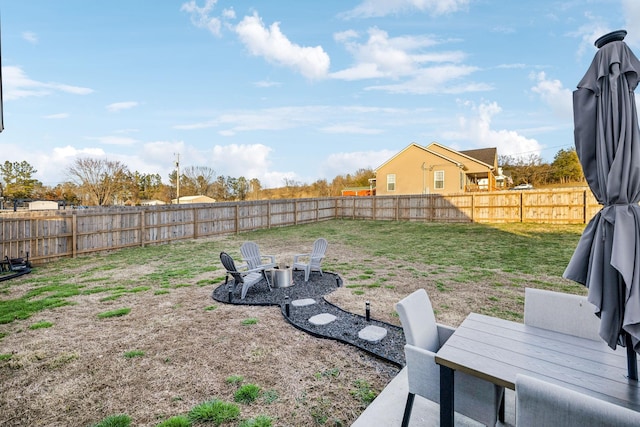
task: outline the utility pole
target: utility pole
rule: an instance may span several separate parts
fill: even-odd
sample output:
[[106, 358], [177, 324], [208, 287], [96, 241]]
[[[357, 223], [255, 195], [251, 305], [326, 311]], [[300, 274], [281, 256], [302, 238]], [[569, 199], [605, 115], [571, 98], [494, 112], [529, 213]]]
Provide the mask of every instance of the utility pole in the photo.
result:
[[180, 192], [180, 178], [179, 157], [179, 153], [175, 153], [176, 158], [175, 162], [176, 170], [176, 184], [177, 204], [179, 204]]

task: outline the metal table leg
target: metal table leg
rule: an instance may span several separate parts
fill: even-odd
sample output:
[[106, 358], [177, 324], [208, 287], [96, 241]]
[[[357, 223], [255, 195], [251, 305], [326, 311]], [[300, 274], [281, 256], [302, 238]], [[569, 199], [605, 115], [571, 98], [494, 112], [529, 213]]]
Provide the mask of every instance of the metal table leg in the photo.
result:
[[440, 367], [440, 427], [454, 427], [454, 370], [441, 364]]

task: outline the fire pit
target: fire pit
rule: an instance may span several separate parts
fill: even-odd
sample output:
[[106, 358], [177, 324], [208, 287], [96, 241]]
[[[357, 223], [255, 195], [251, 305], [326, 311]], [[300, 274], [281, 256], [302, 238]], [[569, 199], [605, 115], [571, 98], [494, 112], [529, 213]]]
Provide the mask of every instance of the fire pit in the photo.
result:
[[268, 273], [271, 274], [271, 281], [274, 288], [283, 288], [288, 287], [293, 285], [293, 276], [291, 268], [274, 268], [276, 269], [269, 270]]

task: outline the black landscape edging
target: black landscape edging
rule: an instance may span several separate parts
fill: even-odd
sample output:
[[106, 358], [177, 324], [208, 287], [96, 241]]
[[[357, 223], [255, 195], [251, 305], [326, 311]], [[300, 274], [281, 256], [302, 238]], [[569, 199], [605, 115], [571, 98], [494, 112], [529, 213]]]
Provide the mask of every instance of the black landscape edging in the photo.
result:
[[[296, 328], [318, 338], [329, 339], [353, 346], [376, 358], [400, 368], [404, 367], [404, 338], [400, 348], [395, 348], [395, 358], [386, 356], [382, 350], [376, 351], [376, 348], [387, 349], [386, 342], [373, 343], [364, 341], [359, 338], [350, 339], [334, 334], [323, 333], [321, 326], [310, 325], [310, 327], [305, 327], [303, 323], [295, 320], [293, 315], [286, 316], [286, 301], [285, 297], [289, 297], [289, 303], [290, 315], [292, 310], [313, 310], [312, 306], [302, 307], [294, 307], [290, 304], [293, 300], [306, 297], [316, 300], [315, 306], [326, 305], [329, 309], [343, 314], [343, 319], [351, 317], [357, 319], [353, 324], [364, 323], [377, 324], [387, 329], [390, 334], [382, 340], [403, 337], [403, 331], [401, 327], [372, 318], [367, 322], [365, 316], [349, 312], [326, 300], [325, 296], [342, 285], [343, 281], [339, 275], [329, 272], [325, 272], [320, 280], [316, 274], [305, 284], [297, 284], [294, 292], [289, 288], [277, 288], [270, 291], [265, 281], [255, 284], [249, 292], [259, 286], [262, 288], [259, 293], [252, 293], [253, 299], [247, 294], [248, 299], [242, 300], [237, 297], [234, 291], [232, 301], [228, 300], [227, 283], [220, 284], [212, 293], [212, 299], [222, 303], [236, 305], [273, 306], [280, 306], [281, 313], [287, 322]], [[256, 295], [268, 295], [272, 301], [258, 301]], [[330, 275], [336, 277], [330, 281], [336, 285], [322, 285], [322, 281], [329, 283], [325, 277]], [[305, 287], [312, 289], [311, 295], [302, 295]], [[269, 295], [268, 292], [278, 292], [278, 295]], [[401, 344], [395, 344], [391, 341], [391, 346]], [[235, 290], [235, 284], [230, 285]], [[297, 275], [303, 272], [296, 272]], [[293, 292], [294, 296], [289, 296]]]

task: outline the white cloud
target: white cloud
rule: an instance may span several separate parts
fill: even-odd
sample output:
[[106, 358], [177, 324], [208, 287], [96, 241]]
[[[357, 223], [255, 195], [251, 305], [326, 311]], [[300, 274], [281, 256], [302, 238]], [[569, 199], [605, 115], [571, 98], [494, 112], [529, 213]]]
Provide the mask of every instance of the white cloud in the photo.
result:
[[333, 38], [344, 44], [346, 49], [354, 56], [354, 66], [329, 74], [333, 78], [348, 81], [366, 79], [392, 79], [393, 83], [370, 86], [365, 90], [378, 90], [393, 93], [427, 94], [432, 93], [456, 93], [491, 90], [491, 86], [487, 84], [461, 81], [461, 79], [479, 71], [477, 67], [463, 64], [466, 54], [460, 51], [428, 51], [440, 42], [428, 36], [389, 37], [388, 33], [377, 28], [370, 28], [368, 32], [368, 40], [361, 44], [356, 33], [349, 31], [335, 34]]
[[538, 141], [524, 136], [515, 131], [506, 129], [498, 130], [492, 129], [492, 120], [495, 115], [499, 114], [502, 110], [496, 102], [486, 102], [477, 106], [472, 103], [465, 104], [472, 109], [473, 115], [469, 117], [460, 117], [458, 121], [458, 130], [449, 131], [443, 133], [443, 138], [453, 140], [470, 142], [476, 147], [496, 147], [498, 151], [499, 155], [506, 155], [520, 157], [527, 157], [532, 154], [540, 155], [542, 147]]
[[635, 31], [630, 31], [625, 38], [625, 42], [630, 45], [638, 47], [640, 46], [640, 34], [635, 30], [640, 22], [640, 3], [636, 0], [622, 0], [623, 14], [625, 18], [625, 27]]
[[259, 81], [253, 83], [255, 87], [266, 88], [279, 86], [283, 85], [279, 82], [265, 81]]
[[139, 105], [139, 103], [135, 101], [127, 101], [123, 102], [119, 102], [110, 104], [105, 107], [109, 112], [117, 112], [133, 108]]
[[573, 109], [572, 92], [568, 89], [563, 87], [562, 83], [558, 80], [552, 80], [547, 78], [545, 72], [540, 72], [529, 76], [536, 81], [536, 85], [531, 90], [535, 93], [539, 94], [542, 99], [553, 111], [556, 116], [569, 120], [571, 120], [573, 116]]
[[221, 36], [221, 20], [215, 17], [211, 17], [210, 14], [213, 10], [218, 0], [206, 0], [203, 7], [198, 6], [195, 0], [192, 0], [182, 5], [180, 10], [189, 13], [192, 24], [197, 27], [206, 29], [216, 36]]
[[382, 129], [377, 129], [362, 125], [354, 124], [341, 124], [321, 128], [320, 131], [327, 133], [338, 134], [354, 134], [371, 135], [380, 134], [384, 132]]
[[335, 34], [334, 39], [344, 44], [346, 49], [354, 56], [355, 64], [350, 68], [332, 73], [331, 77], [339, 79], [350, 80], [385, 77], [390, 78], [396, 78], [413, 74], [417, 72], [422, 64], [430, 62], [460, 62], [464, 56], [461, 52], [451, 53], [425, 54], [422, 49], [436, 45], [436, 41], [429, 37], [423, 36], [389, 37], [388, 33], [377, 28], [370, 28], [368, 32], [368, 40], [364, 43], [359, 43], [357, 33], [350, 31]]
[[231, 144], [229, 145], [215, 145], [212, 150], [211, 155], [211, 160], [212, 168], [220, 175], [238, 177], [242, 176], [248, 179], [256, 178], [260, 180], [263, 186], [281, 186], [283, 182], [272, 183], [281, 176], [267, 176], [270, 165], [269, 156], [273, 149], [263, 144]]
[[380, 90], [398, 94], [422, 94], [441, 93], [456, 94], [468, 92], [489, 91], [494, 88], [490, 85], [485, 83], [465, 82], [458, 82], [458, 80], [471, 74], [477, 71], [478, 67], [451, 64], [447, 65], [437, 66], [423, 69], [411, 79], [395, 84], [369, 86], [365, 90]]
[[451, 13], [466, 9], [470, 0], [363, 0], [360, 4], [353, 9], [342, 14], [345, 19], [361, 17], [362, 18], [379, 17], [406, 12], [411, 12], [415, 10], [428, 13], [435, 16]]
[[35, 44], [39, 43], [38, 42], [38, 38], [36, 34], [32, 32], [28, 31], [22, 33], [22, 38], [30, 43]]
[[367, 168], [375, 169], [392, 157], [398, 153], [396, 151], [386, 150], [378, 151], [343, 152], [330, 154], [321, 166], [323, 176], [332, 178], [339, 175], [356, 171], [360, 169]]
[[44, 116], [43, 117], [43, 118], [48, 119], [65, 119], [69, 117], [69, 114], [67, 113], [59, 113], [55, 114], [52, 114]]
[[57, 92], [63, 92], [80, 95], [84, 95], [92, 93], [93, 89], [52, 82], [46, 83], [33, 80], [27, 76], [25, 72], [19, 67], [15, 66], [2, 66], [3, 86], [3, 98], [6, 100], [14, 100], [22, 98], [38, 96], [47, 96]]
[[123, 146], [132, 145], [139, 142], [139, 141], [133, 138], [116, 136], [103, 136], [101, 137], [89, 137], [86, 139], [97, 141], [102, 144], [109, 145], [118, 145]]
[[330, 63], [330, 58], [321, 46], [311, 47], [304, 47], [291, 42], [280, 30], [279, 23], [275, 22], [269, 28], [265, 27], [260, 17], [255, 13], [251, 16], [246, 16], [235, 28], [236, 33], [252, 55], [262, 57], [269, 62], [290, 68], [310, 79], [318, 79], [326, 77]]

